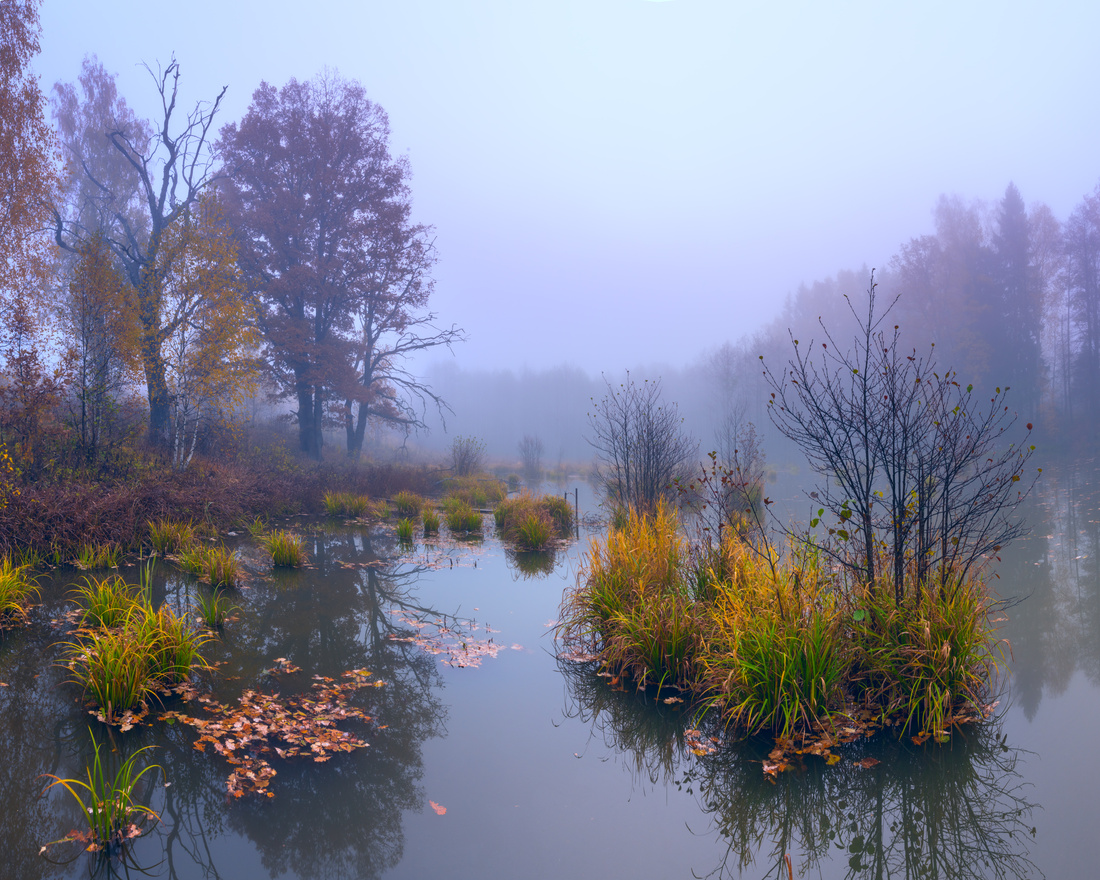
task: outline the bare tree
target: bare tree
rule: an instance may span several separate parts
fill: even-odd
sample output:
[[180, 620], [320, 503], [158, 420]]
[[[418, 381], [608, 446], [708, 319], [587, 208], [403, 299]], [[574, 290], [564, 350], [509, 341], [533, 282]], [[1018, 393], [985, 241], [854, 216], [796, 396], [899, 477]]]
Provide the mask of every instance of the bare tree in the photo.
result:
[[453, 440], [451, 452], [452, 466], [455, 476], [466, 476], [478, 473], [483, 467], [486, 449], [485, 443], [478, 438], [470, 436], [458, 436]]
[[529, 485], [538, 483], [542, 477], [542, 458], [544, 451], [544, 445], [538, 436], [525, 434], [519, 443], [518, 448], [521, 458], [524, 478]]
[[[899, 603], [908, 578], [925, 588], [934, 575], [965, 574], [976, 563], [1025, 531], [1013, 514], [1035, 481], [1023, 478], [1034, 447], [1026, 444], [1033, 426], [1029, 423], [1020, 443], [1008, 442], [1016, 417], [1005, 404], [1008, 388], [998, 388], [987, 402], [975, 398], [972, 384], [963, 388], [952, 371], [938, 372], [932, 350], [924, 357], [902, 351], [898, 326], [884, 327], [889, 308], [878, 312], [873, 273], [865, 313], [859, 314], [849, 302], [860, 327], [850, 349], [844, 351], [821, 322], [826, 341], [806, 346], [792, 338], [795, 353], [780, 376], [764, 368], [771, 393], [768, 410], [776, 427], [801, 448], [813, 468], [826, 479], [809, 496], [820, 504], [812, 529], [828, 515], [835, 521], [827, 532], [839, 541], [827, 549], [869, 585], [878, 585], [881, 575], [889, 573]], [[885, 554], [887, 572], [879, 567], [880, 552]]]
[[588, 418], [591, 433], [587, 440], [596, 451], [598, 481], [607, 500], [614, 505], [650, 509], [662, 498], [667, 499], [674, 495], [676, 481], [687, 480], [697, 452], [697, 442], [685, 432], [676, 405], [662, 406], [660, 380], [645, 380], [639, 385], [627, 372], [627, 379], [616, 387], [605, 377], [607, 394], [598, 402], [593, 399], [593, 409]]
[[[129, 169], [124, 174], [110, 175], [89, 161], [89, 154], [73, 139], [66, 144], [69, 155], [83, 174], [79, 203], [53, 207], [54, 237], [59, 247], [75, 255], [98, 232], [121, 264], [133, 294], [133, 305], [141, 330], [140, 348], [149, 400], [149, 441], [163, 447], [170, 439], [171, 399], [162, 344], [197, 305], [191, 301], [166, 302], [165, 288], [183, 249], [167, 246], [171, 240], [181, 241], [178, 232], [213, 178], [208, 148], [210, 131], [226, 88], [210, 103], [199, 102], [182, 122], [178, 108], [179, 65], [173, 58], [166, 68], [151, 73], [161, 100], [161, 112], [155, 125], [147, 125], [122, 112], [110, 118], [110, 127], [103, 133], [114, 152], [104, 151]], [[58, 94], [64, 99], [66, 90], [59, 87]]]

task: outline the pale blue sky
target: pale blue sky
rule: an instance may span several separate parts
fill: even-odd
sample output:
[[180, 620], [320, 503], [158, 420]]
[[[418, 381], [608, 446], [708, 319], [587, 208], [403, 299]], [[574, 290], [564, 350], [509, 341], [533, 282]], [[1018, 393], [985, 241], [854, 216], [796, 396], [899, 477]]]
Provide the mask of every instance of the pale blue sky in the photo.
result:
[[884, 265], [902, 241], [932, 229], [931, 209], [941, 192], [994, 201], [1014, 179], [1026, 201], [1045, 200], [1062, 220], [1100, 177], [1100, 114], [1098, 110], [1100, 3], [923, 2], [784, 3], [725, 0], [412, 0], [294, 3], [227, 0], [161, 4], [123, 0], [44, 0], [42, 53], [36, 64], [45, 85], [76, 78], [84, 53], [96, 52], [137, 111], [152, 114], [154, 92], [140, 63], [179, 59], [186, 101], [210, 97], [228, 83], [222, 121], [240, 119], [258, 82], [310, 78], [326, 64], [359, 81], [391, 117], [394, 152], [408, 152], [417, 219], [436, 225], [440, 257], [435, 310], [471, 334], [456, 356], [462, 367], [541, 367], [569, 361], [593, 371], [694, 360], [699, 351], [739, 337], [775, 315], [789, 290], [842, 268]]

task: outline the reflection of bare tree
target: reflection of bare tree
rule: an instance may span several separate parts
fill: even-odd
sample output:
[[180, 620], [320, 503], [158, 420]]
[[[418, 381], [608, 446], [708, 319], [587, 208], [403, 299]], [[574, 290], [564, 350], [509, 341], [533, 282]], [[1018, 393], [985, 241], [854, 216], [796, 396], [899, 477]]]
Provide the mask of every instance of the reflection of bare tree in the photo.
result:
[[1035, 877], [1040, 873], [1028, 857], [1028, 840], [1035, 832], [1030, 820], [1033, 809], [1017, 767], [1022, 753], [1007, 746], [996, 722], [980, 726], [944, 746], [915, 747], [888, 737], [846, 747], [841, 763], [828, 768], [822, 760], [810, 757], [802, 771], [782, 773], [774, 785], [761, 773], [761, 761], [772, 744], [752, 741], [724, 748], [698, 761], [686, 756], [683, 733], [686, 719], [634, 694], [613, 690], [589, 668], [561, 661], [570, 699], [564, 714], [589, 723], [609, 747], [625, 753], [635, 779], [655, 785], [667, 781], [696, 794], [710, 820], [710, 830], [725, 839], [728, 848], [722, 860], [706, 877], [736, 877], [763, 866], [763, 876], [787, 877], [783, 856], [791, 853], [800, 876], [809, 876], [842, 853], [849, 878]]
[[[287, 695], [307, 689], [312, 674], [335, 676], [350, 668], [367, 668], [386, 686], [364, 689], [356, 698], [378, 726], [364, 732], [370, 748], [335, 758], [328, 764], [276, 764], [275, 798], [226, 802], [226, 767], [218, 758], [196, 756], [192, 751], [193, 734], [176, 727], [168, 731], [161, 760], [173, 781], [163, 805], [170, 876], [177, 876], [176, 866], [205, 866], [204, 877], [232, 877], [234, 871], [214, 865], [214, 840], [227, 829], [249, 837], [271, 875], [286, 873], [306, 878], [378, 877], [398, 863], [403, 853], [402, 812], [423, 806], [421, 744], [443, 731], [444, 710], [434, 692], [440, 684], [435, 659], [406, 640], [411, 632], [393, 610], [410, 619], [445, 617], [417, 600], [414, 588], [425, 566], [399, 561], [386, 539], [353, 528], [316, 535], [311, 551], [313, 569], [258, 582], [240, 596], [244, 609], [213, 652], [220, 662], [216, 699], [231, 703], [244, 688], [255, 686]], [[303, 670], [295, 675], [272, 677], [265, 672], [279, 656]]]
[[656, 707], [640, 693], [611, 687], [593, 671], [592, 664], [580, 664], [560, 659], [558, 665], [567, 683], [567, 704], [562, 712], [566, 718], [574, 718], [591, 726], [592, 736], [599, 736], [606, 747], [621, 753], [636, 783], [656, 785], [664, 779], [674, 779], [684, 739], [685, 718], [683, 713], [667, 707]]

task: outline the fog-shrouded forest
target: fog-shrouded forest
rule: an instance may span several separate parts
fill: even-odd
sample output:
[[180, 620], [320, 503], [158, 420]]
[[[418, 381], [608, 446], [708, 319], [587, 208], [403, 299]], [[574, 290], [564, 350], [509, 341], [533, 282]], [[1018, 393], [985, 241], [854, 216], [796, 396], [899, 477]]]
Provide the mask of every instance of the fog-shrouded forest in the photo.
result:
[[[704, 304], [691, 300], [690, 279], [679, 292], [621, 303], [621, 320], [600, 318], [594, 328], [607, 342], [576, 351], [569, 337], [548, 343], [550, 303], [527, 304], [521, 292], [495, 292], [502, 316], [495, 339], [472, 335], [446, 283], [448, 242], [414, 204], [413, 157], [395, 148], [388, 109], [369, 96], [369, 85], [330, 68], [307, 79], [259, 84], [244, 107], [229, 85], [195, 98], [185, 60], [147, 61], [131, 90], [94, 53], [85, 56], [76, 79], [43, 85], [32, 67], [43, 38], [34, 2], [5, 5], [6, 44], [19, 48], [7, 61], [4, 116], [20, 124], [6, 128], [3, 439], [24, 478], [45, 475], [45, 463], [67, 457], [91, 462], [134, 437], [168, 454], [176, 469], [238, 443], [245, 429], [285, 435], [290, 448], [309, 459], [427, 459], [445, 452], [455, 436], [479, 437], [502, 463], [514, 459], [523, 437], [538, 438], [547, 461], [584, 462], [591, 457], [589, 418], [593, 405], [624, 377], [660, 382], [662, 402], [675, 408], [702, 452], [721, 446], [732, 425], [751, 422], [763, 433], [773, 461], [787, 457], [780, 439], [769, 433], [761, 365], [781, 370], [796, 340], [831, 339], [844, 347], [873, 276], [906, 345], [923, 357], [932, 345], [938, 367], [979, 388], [1009, 387], [1014, 410], [1052, 438], [1086, 437], [1100, 413], [1100, 186], [1059, 217], [1039, 192], [1023, 192], [1009, 179], [1001, 192], [926, 194], [934, 229], [902, 240], [892, 255], [790, 289], [729, 271], [727, 290]], [[525, 338], [542, 351], [560, 352], [559, 366], [476, 366], [495, 345], [522, 350]], [[730, 320], [737, 302], [774, 304], [766, 322]], [[571, 320], [591, 339], [593, 317], [582, 309]], [[683, 328], [696, 326], [699, 343], [684, 343]], [[648, 315], [650, 330], [637, 333], [637, 315]]]
[[[923, 357], [931, 351], [941, 370], [953, 370], [962, 382], [991, 391], [1007, 385], [1011, 403], [1023, 421], [1038, 424], [1046, 441], [1063, 448], [1069, 438], [1087, 439], [1098, 416], [1100, 364], [1100, 286], [1100, 188], [1084, 195], [1069, 217], [1057, 218], [1041, 200], [1028, 204], [1011, 181], [1000, 198], [989, 202], [944, 195], [935, 202], [935, 232], [905, 241], [886, 266], [874, 269], [879, 296], [892, 305], [888, 323], [899, 325], [905, 346]], [[677, 403], [686, 427], [706, 449], [714, 448], [730, 418], [748, 420], [767, 432], [767, 390], [762, 380], [761, 356], [768, 366], [781, 367], [792, 357], [792, 340], [823, 342], [827, 331], [840, 346], [851, 342], [855, 325], [849, 303], [857, 312], [864, 307], [873, 270], [865, 266], [804, 285], [786, 297], [781, 312], [764, 328], [735, 337], [717, 349], [690, 353], [682, 362], [639, 361], [631, 365], [631, 375], [661, 380], [664, 399]], [[524, 433], [543, 436], [547, 451], [568, 459], [583, 459], [591, 453], [584, 443], [591, 403], [606, 393], [605, 381], [619, 382], [625, 374], [621, 366], [596, 377], [569, 365], [545, 371], [467, 373], [439, 363], [430, 372], [433, 383], [454, 408], [446, 430], [463, 434], [483, 432], [497, 455], [508, 456]], [[770, 434], [769, 445], [781, 444], [781, 438]]]

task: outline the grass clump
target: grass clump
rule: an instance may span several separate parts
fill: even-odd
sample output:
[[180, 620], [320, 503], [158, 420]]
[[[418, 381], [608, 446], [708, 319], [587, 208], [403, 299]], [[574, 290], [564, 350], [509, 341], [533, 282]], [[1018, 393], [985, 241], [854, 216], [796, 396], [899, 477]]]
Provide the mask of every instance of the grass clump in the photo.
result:
[[505, 483], [497, 478], [486, 475], [475, 474], [450, 478], [444, 481], [444, 495], [456, 497], [469, 506], [478, 509], [483, 509], [501, 502], [507, 497], [507, 487]]
[[150, 808], [135, 802], [134, 795], [140, 781], [147, 773], [163, 769], [153, 763], [138, 770], [136, 764], [141, 753], [154, 747], [147, 746], [131, 754], [112, 775], [108, 773], [101, 758], [99, 743], [93, 738], [94, 755], [92, 764], [86, 768], [86, 780], [63, 778], [50, 774], [43, 774], [52, 780], [43, 793], [58, 785], [67, 790], [76, 801], [87, 824], [86, 832], [74, 831], [55, 843], [74, 841], [83, 844], [88, 851], [109, 853], [144, 833], [143, 827], [147, 821], [158, 822], [160, 817]]
[[107, 629], [114, 629], [124, 625], [133, 608], [142, 598], [142, 589], [140, 585], [130, 584], [120, 575], [102, 578], [85, 577], [82, 585], [75, 589], [75, 599], [83, 609], [80, 620], [83, 627], [97, 627]]
[[86, 544], [81, 547], [74, 562], [75, 567], [85, 570], [100, 570], [118, 567], [122, 559], [122, 548], [115, 544], [105, 543], [103, 544]]
[[826, 557], [810, 544], [781, 555], [771, 547], [750, 545], [732, 529], [724, 531], [719, 542], [691, 546], [679, 529], [675, 512], [662, 504], [648, 515], [629, 510], [602, 540], [594, 540], [585, 558], [581, 583], [565, 600], [559, 634], [582, 653], [598, 655], [607, 670], [642, 685], [679, 688], [701, 710], [714, 709], [728, 726], [744, 734], [770, 733], [785, 739], [830, 726], [852, 711], [870, 709], [884, 722], [942, 737], [953, 724], [976, 719], [997, 666], [996, 639], [981, 581], [951, 578], [910, 588], [900, 605], [890, 583], [853, 587], [823, 561]]
[[555, 496], [535, 497], [526, 491], [519, 495], [501, 501], [494, 510], [494, 518], [498, 532], [504, 540], [514, 544], [519, 550], [532, 551], [545, 549], [553, 538], [569, 534], [573, 525], [572, 510], [562, 498]]
[[422, 512], [423, 533], [425, 537], [438, 533], [440, 525], [440, 517], [438, 511], [430, 507], [425, 507]]
[[155, 552], [162, 557], [181, 551], [191, 545], [196, 539], [196, 528], [192, 521], [183, 522], [166, 519], [161, 519], [149, 523], [149, 538]]
[[212, 630], [216, 630], [221, 628], [231, 613], [237, 610], [235, 606], [231, 605], [223, 591], [216, 588], [209, 593], [201, 592], [196, 596], [195, 608], [199, 619], [206, 627]]
[[453, 501], [449, 504], [445, 503], [444, 509], [448, 528], [452, 533], [467, 533], [480, 531], [482, 527], [482, 516], [480, 512], [459, 499], [447, 499]]
[[97, 580], [88, 578], [75, 594], [83, 609], [76, 639], [66, 644], [67, 664], [72, 673], [72, 681], [81, 687], [87, 697], [100, 708], [106, 721], [117, 721], [123, 715], [136, 709], [153, 693], [186, 680], [194, 668], [206, 665], [198, 651], [207, 639], [194, 630], [186, 617], [179, 617], [167, 605], [155, 610], [141, 585], [130, 584], [120, 577]]
[[194, 545], [183, 549], [177, 557], [182, 568], [187, 572], [215, 587], [233, 587], [237, 585], [241, 572], [240, 561], [234, 552], [223, 546], [210, 546]]
[[30, 573], [31, 567], [28, 563], [17, 564], [9, 556], [0, 557], [0, 630], [25, 623], [27, 619], [27, 612], [31, 599], [38, 594], [34, 579]]
[[937, 737], [944, 736], [950, 715], [960, 702], [978, 705], [1002, 658], [990, 619], [990, 602], [979, 585], [948, 576], [923, 591], [915, 602], [896, 605], [892, 589], [863, 594], [860, 605], [853, 614], [854, 655], [854, 677], [862, 702], [882, 707], [884, 714], [899, 713], [907, 724]]
[[414, 519], [419, 516], [426, 503], [423, 497], [407, 490], [401, 490], [391, 500], [391, 507], [396, 514], [401, 517]]
[[285, 567], [294, 568], [299, 567], [305, 562], [306, 554], [303, 539], [294, 533], [280, 530], [274, 530], [263, 537], [264, 546], [271, 557], [273, 565], [277, 567]]
[[400, 541], [405, 544], [411, 543], [413, 539], [414, 529], [414, 525], [412, 520], [408, 518], [401, 518], [397, 524], [397, 534]]
[[348, 492], [326, 492], [323, 497], [323, 505], [327, 514], [334, 517], [341, 516], [352, 518], [358, 518], [363, 516], [370, 506], [370, 501], [366, 496]]

